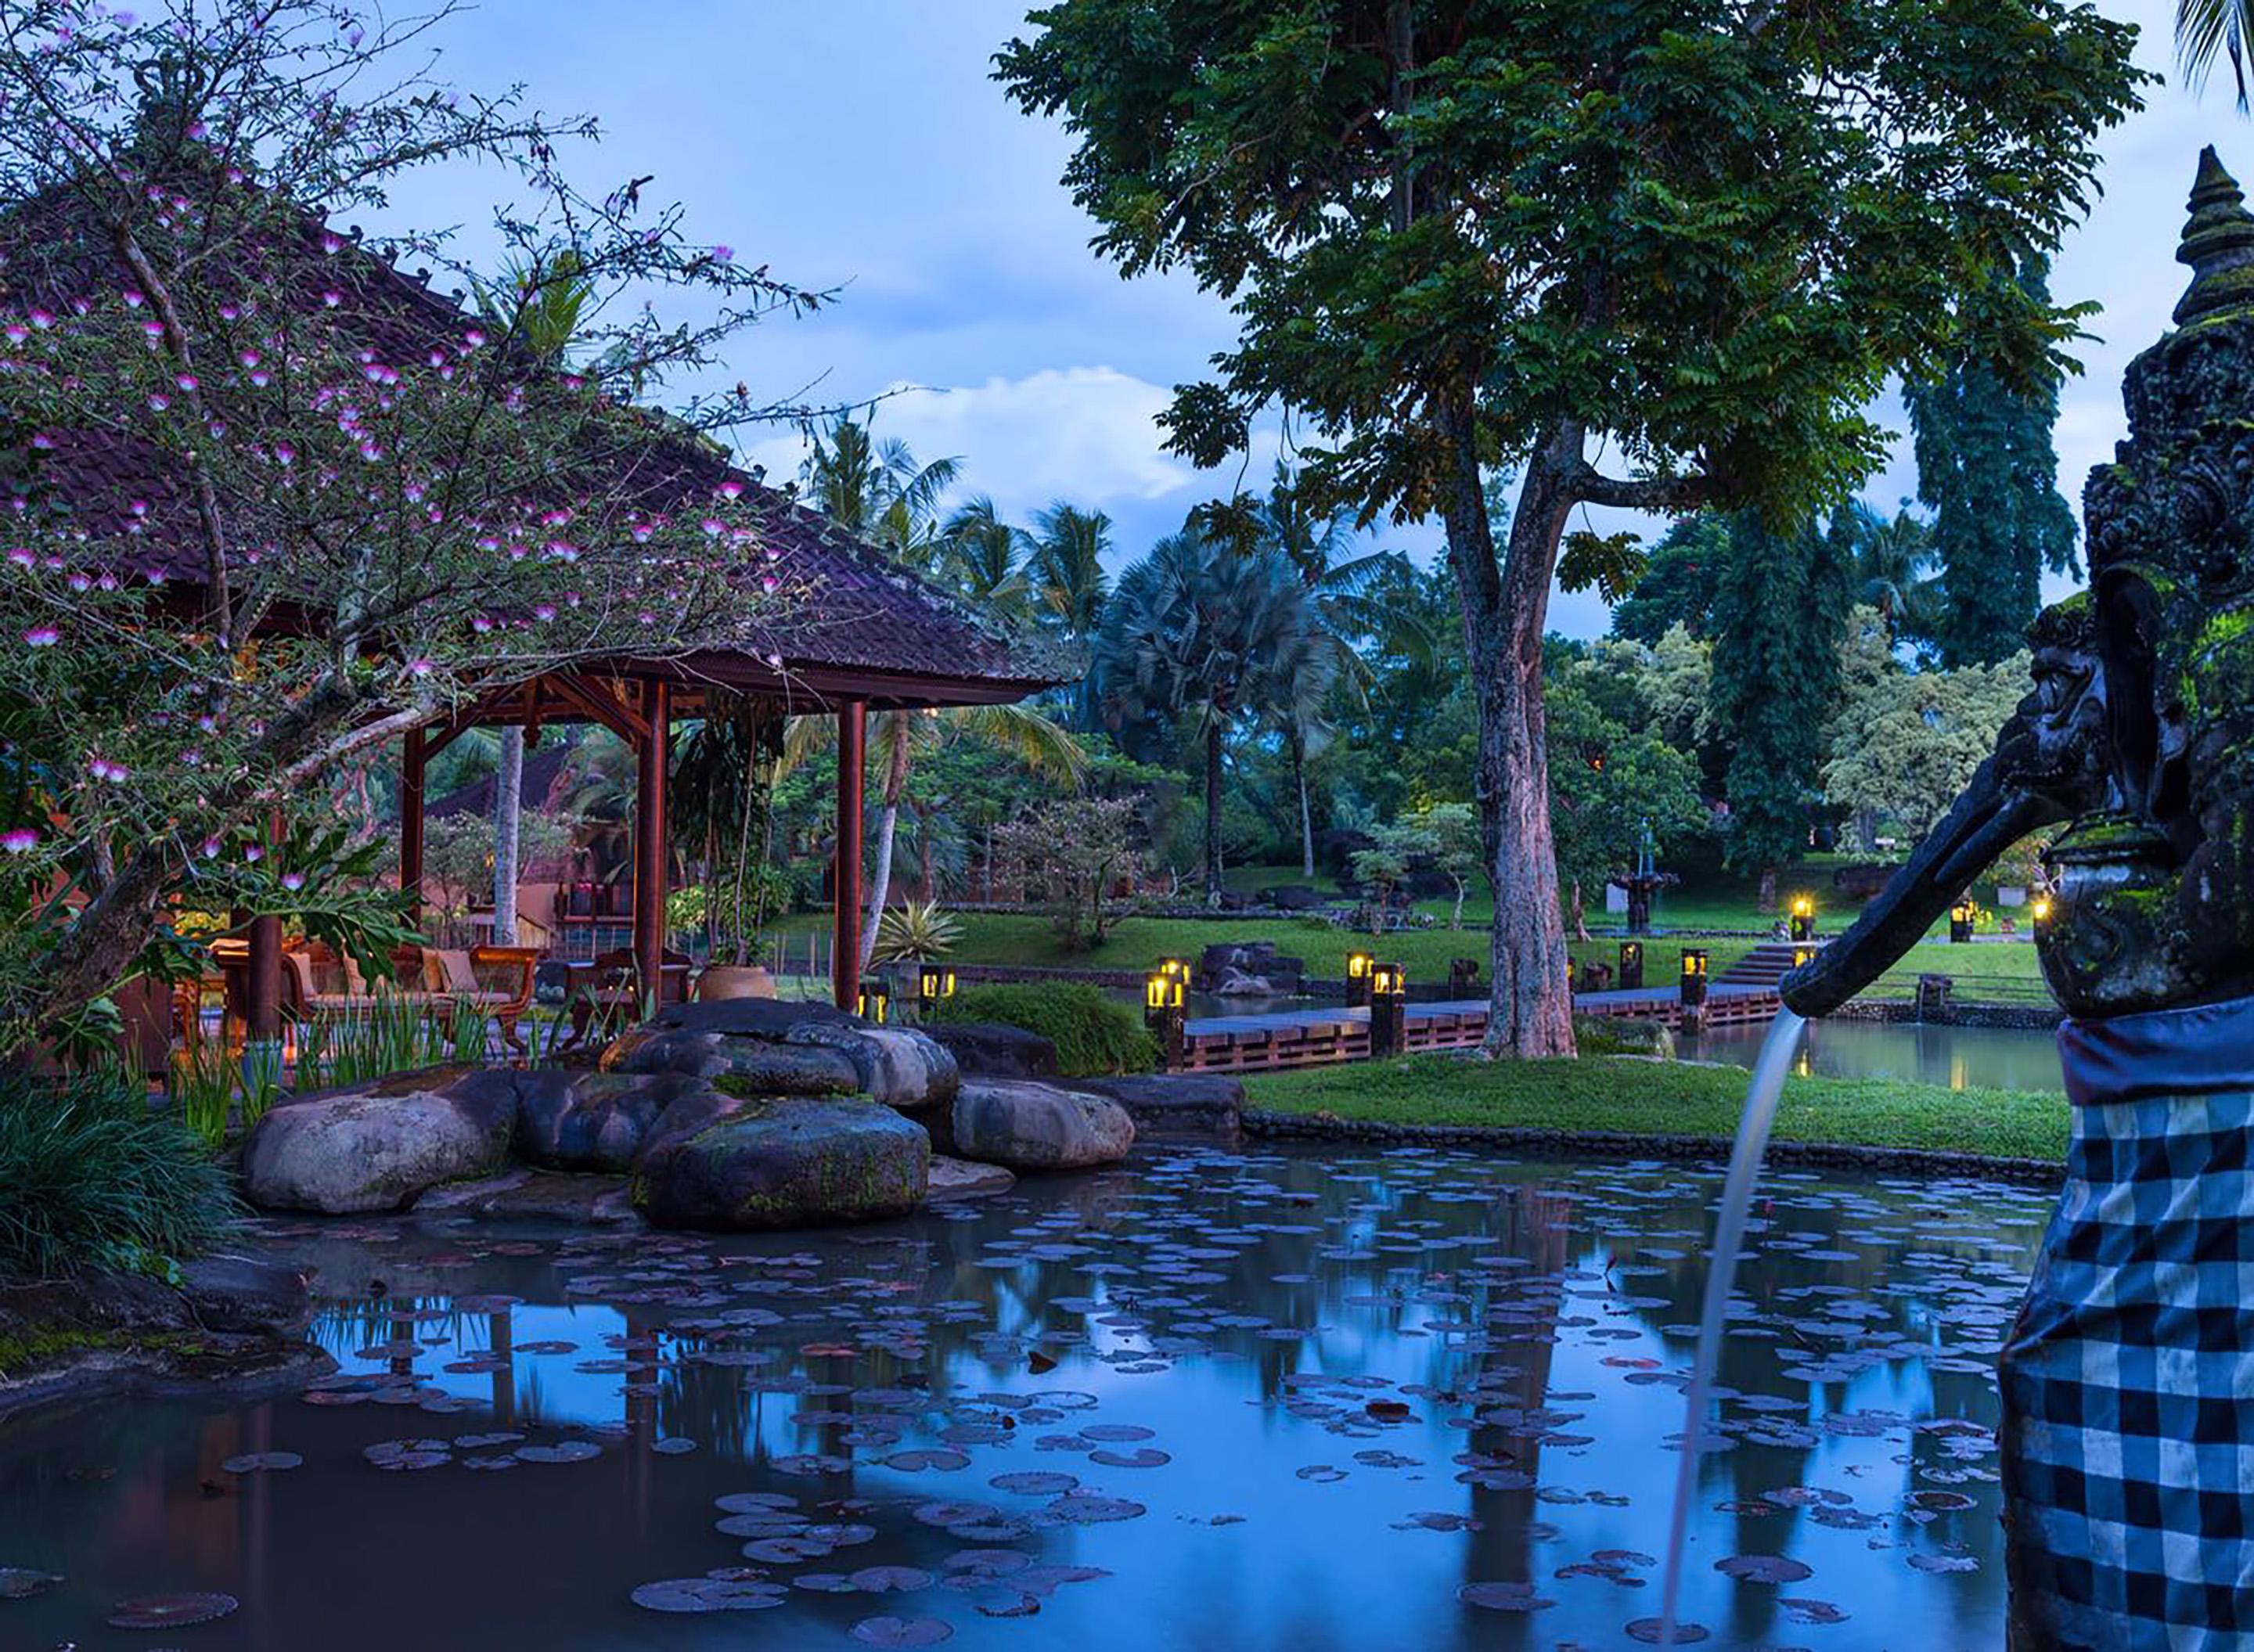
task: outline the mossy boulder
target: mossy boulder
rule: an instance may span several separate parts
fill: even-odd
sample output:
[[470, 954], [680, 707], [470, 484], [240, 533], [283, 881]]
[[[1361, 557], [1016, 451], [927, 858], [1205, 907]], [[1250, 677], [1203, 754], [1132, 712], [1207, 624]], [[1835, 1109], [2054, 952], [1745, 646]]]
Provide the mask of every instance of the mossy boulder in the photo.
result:
[[1125, 1157], [1136, 1140], [1136, 1125], [1127, 1111], [1115, 1101], [1087, 1092], [1030, 1081], [974, 1080], [963, 1083], [954, 1102], [951, 1119], [954, 1151], [962, 1157], [1022, 1171], [1068, 1169], [1111, 1163]]
[[400, 1209], [438, 1183], [490, 1174], [508, 1160], [517, 1113], [513, 1095], [488, 1083], [462, 1084], [460, 1095], [447, 1082], [464, 1074], [442, 1068], [430, 1074], [392, 1076], [368, 1088], [334, 1090], [298, 1097], [269, 1111], [251, 1130], [243, 1146], [242, 1171], [245, 1197], [260, 1208], [346, 1214]]
[[708, 1098], [685, 1098], [653, 1129], [629, 1185], [636, 1206], [657, 1227], [717, 1231], [764, 1230], [893, 1216], [915, 1209], [926, 1197], [932, 1148], [928, 1133], [889, 1107], [866, 1099], [788, 1096], [751, 1098], [715, 1094]]
[[537, 1069], [515, 1075], [518, 1113], [516, 1153], [530, 1165], [557, 1171], [623, 1172], [633, 1165], [652, 1125], [682, 1095], [699, 1087], [696, 1080], [676, 1074], [643, 1074]]

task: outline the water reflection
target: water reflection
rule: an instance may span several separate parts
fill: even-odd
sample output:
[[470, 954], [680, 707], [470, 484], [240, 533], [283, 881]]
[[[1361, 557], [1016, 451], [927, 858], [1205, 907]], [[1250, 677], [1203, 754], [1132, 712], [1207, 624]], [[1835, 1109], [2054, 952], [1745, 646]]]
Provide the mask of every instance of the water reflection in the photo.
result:
[[[1714, 1174], [1654, 1164], [1577, 1167], [1404, 1151], [1336, 1156], [1180, 1152], [1110, 1176], [1027, 1182], [1003, 1199], [873, 1228], [738, 1242], [368, 1222], [271, 1230], [275, 1243], [318, 1262], [332, 1299], [317, 1332], [342, 1369], [301, 1397], [235, 1409], [137, 1401], [14, 1424], [0, 1440], [0, 1563], [66, 1574], [51, 1592], [0, 1605], [0, 1643], [127, 1644], [102, 1621], [124, 1597], [206, 1589], [241, 1599], [234, 1616], [177, 1634], [182, 1645], [266, 1648], [510, 1645], [696, 1648], [733, 1645], [912, 1644], [945, 1630], [964, 1646], [1439, 1648], [1623, 1643], [1629, 1623], [1651, 1615]], [[1779, 1173], [1768, 1178], [1723, 1355], [1684, 1604], [1719, 1644], [1999, 1644], [1992, 1365], [2048, 1201], [1987, 1184], [1844, 1183]], [[280, 1451], [304, 1466], [231, 1474], [225, 1464]]]
[[[1938, 1085], [1958, 1090], [1970, 1088], [2061, 1091], [2062, 1083], [2055, 1033], [2047, 1030], [1956, 1027], [1906, 1023], [1861, 1022], [1833, 1018], [1810, 1021], [1796, 1071], [1803, 1076], [1874, 1077]], [[1686, 1058], [1751, 1067], [1759, 1053], [1764, 1029], [1731, 1027], [1679, 1040], [1680, 1053]]]

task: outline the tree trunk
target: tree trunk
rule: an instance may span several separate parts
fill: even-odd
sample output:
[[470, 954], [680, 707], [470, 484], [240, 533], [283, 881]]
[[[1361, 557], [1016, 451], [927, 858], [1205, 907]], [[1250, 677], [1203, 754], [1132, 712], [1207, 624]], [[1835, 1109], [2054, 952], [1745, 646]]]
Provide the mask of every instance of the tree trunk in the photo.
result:
[[519, 934], [517, 905], [524, 738], [523, 728], [511, 725], [500, 731], [499, 768], [496, 775], [494, 805], [494, 917], [492, 939], [494, 945], [514, 946]]
[[[889, 888], [896, 829], [901, 799], [908, 776], [910, 731], [902, 725], [887, 731], [892, 737], [886, 784], [878, 820], [873, 876], [859, 944], [859, 969], [865, 972], [871, 964]], [[896, 720], [908, 714], [895, 712], [888, 715]]]
[[1878, 819], [1876, 809], [1866, 807], [1855, 811], [1854, 824], [1860, 850], [1866, 855], [1877, 853]]
[[1758, 908], [1763, 914], [1777, 911], [1778, 900], [1777, 892], [1780, 869], [1772, 865], [1764, 867], [1760, 875], [1758, 888]]
[[1576, 879], [1571, 883], [1571, 902], [1574, 938], [1584, 944], [1589, 942], [1591, 938], [1586, 929], [1582, 887], [1579, 880]]
[[1315, 876], [1315, 855], [1312, 839], [1310, 801], [1305, 767], [1304, 744], [1295, 732], [1292, 744], [1298, 792], [1303, 854], [1303, 877], [1311, 886]]
[[1205, 845], [1207, 905], [1216, 909], [1223, 904], [1223, 875], [1221, 827], [1222, 738], [1220, 724], [1217, 719], [1209, 724], [1207, 732]]
[[1530, 458], [1505, 558], [1498, 568], [1480, 472], [1472, 390], [1458, 391], [1441, 417], [1454, 461], [1441, 501], [1450, 556], [1457, 573], [1479, 718], [1479, 753], [1475, 792], [1494, 900], [1490, 1006], [1484, 1053], [1536, 1057], [1575, 1054], [1564, 933], [1550, 819], [1543, 676], [1543, 634], [1554, 562], [1572, 498], [1567, 480], [1580, 460], [1580, 432], [1561, 426]]

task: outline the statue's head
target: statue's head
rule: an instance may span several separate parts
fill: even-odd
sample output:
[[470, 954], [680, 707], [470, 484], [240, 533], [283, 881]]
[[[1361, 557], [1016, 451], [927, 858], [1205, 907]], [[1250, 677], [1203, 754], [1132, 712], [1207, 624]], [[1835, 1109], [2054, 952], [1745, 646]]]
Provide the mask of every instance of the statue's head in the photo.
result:
[[1808, 1013], [1830, 1010], [1896, 960], [2011, 841], [2030, 830], [2070, 821], [2048, 858], [2056, 893], [2037, 937], [2047, 976], [2067, 1009], [2078, 1015], [2127, 1014], [2254, 993], [2254, 218], [2211, 148], [2202, 155], [2180, 256], [2194, 271], [2171, 332], [2134, 361], [2124, 381], [2131, 436], [2090, 478], [2084, 497], [2090, 590], [2045, 612], [2034, 634], [2036, 683], [1966, 794], [1851, 932], [1786, 984], [1786, 1000]]

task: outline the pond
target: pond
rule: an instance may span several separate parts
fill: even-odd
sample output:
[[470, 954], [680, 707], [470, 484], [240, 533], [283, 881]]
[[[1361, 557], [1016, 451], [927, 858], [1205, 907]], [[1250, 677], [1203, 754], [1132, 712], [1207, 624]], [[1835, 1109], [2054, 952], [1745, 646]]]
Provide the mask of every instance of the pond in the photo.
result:
[[[42, 1593], [0, 1569], [0, 1644], [264, 1648], [808, 1647], [1455, 1648], [1634, 1644], [1658, 1608], [1658, 1575], [1716, 1166], [1529, 1163], [1458, 1152], [1154, 1152], [1117, 1173], [1022, 1182], [1009, 1194], [878, 1227], [746, 1240], [371, 1221], [263, 1227], [262, 1240], [318, 1264], [328, 1300], [317, 1330], [344, 1372], [270, 1404], [121, 1401], [16, 1421], [0, 1431], [0, 1566], [64, 1574]], [[1767, 1176], [1722, 1365], [1715, 1452], [1705, 1460], [1684, 1603], [1713, 1645], [1999, 1646], [2002, 1608], [1992, 1368], [2049, 1199], [1986, 1182], [1838, 1181], [1782, 1171]], [[104, 1626], [122, 1601], [211, 1592], [239, 1600], [231, 1614], [189, 1628], [201, 1602], [158, 1606], [163, 1639]]]
[[[1886, 1078], [1961, 1089], [1973, 1088], [2063, 1092], [2057, 1036], [2052, 1030], [1981, 1028], [1833, 1018], [1810, 1022], [1796, 1072], [1844, 1078]], [[1766, 1027], [1726, 1027], [1678, 1040], [1679, 1054], [1687, 1059], [1726, 1062], [1751, 1068], [1760, 1051]]]

